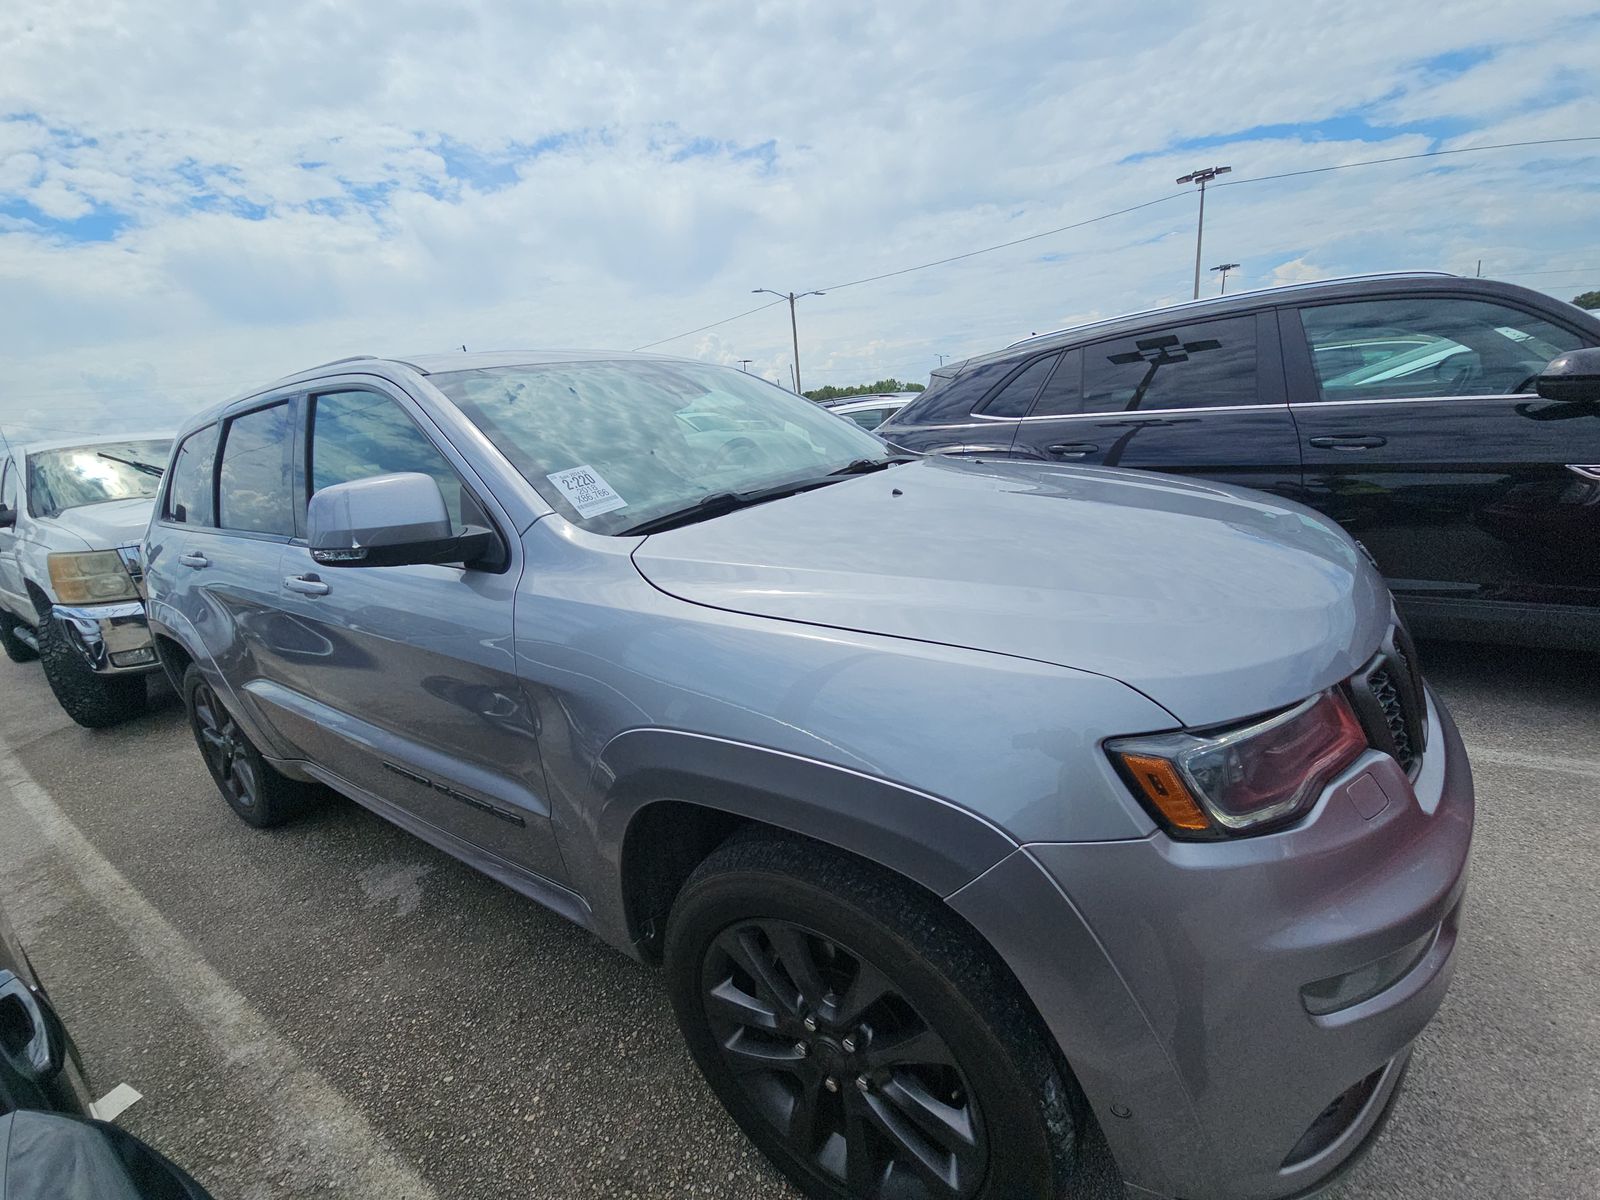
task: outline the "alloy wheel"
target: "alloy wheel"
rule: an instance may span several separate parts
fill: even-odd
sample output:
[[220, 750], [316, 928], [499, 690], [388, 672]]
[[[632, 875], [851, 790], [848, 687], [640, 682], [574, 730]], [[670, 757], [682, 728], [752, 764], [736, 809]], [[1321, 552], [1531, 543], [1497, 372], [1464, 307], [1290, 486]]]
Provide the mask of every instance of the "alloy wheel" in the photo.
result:
[[208, 764], [224, 795], [238, 808], [253, 809], [257, 800], [259, 783], [249, 744], [243, 732], [206, 682], [194, 687], [193, 702], [196, 732]]
[[802, 1160], [855, 1195], [881, 1200], [958, 1200], [975, 1195], [987, 1171], [988, 1153], [981, 1115], [967, 1080], [944, 1038], [924, 1019], [883, 971], [842, 945], [807, 928], [782, 920], [751, 920], [728, 926], [710, 944], [702, 964], [701, 1002], [724, 1061], [753, 1106]]

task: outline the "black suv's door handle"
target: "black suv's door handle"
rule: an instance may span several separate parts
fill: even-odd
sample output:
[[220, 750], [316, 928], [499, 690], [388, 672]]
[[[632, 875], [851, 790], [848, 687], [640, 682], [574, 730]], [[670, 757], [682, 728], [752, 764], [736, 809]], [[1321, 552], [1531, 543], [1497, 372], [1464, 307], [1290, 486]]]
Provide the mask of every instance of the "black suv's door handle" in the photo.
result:
[[330, 585], [322, 581], [314, 573], [300, 576], [289, 576], [284, 578], [283, 585], [287, 590], [298, 593], [313, 596], [325, 595], [331, 590]]
[[183, 565], [196, 569], [200, 569], [209, 566], [209, 559], [201, 552], [188, 552], [179, 556], [178, 561]]
[[1051, 445], [1046, 448], [1048, 453], [1056, 456], [1067, 457], [1079, 457], [1096, 452], [1100, 449], [1097, 444], [1084, 442], [1077, 442], [1073, 443], [1060, 443]]
[[1387, 438], [1375, 435], [1340, 435], [1338, 436], [1320, 436], [1309, 439], [1310, 445], [1317, 448], [1344, 450], [1362, 450], [1379, 448], [1386, 444]]

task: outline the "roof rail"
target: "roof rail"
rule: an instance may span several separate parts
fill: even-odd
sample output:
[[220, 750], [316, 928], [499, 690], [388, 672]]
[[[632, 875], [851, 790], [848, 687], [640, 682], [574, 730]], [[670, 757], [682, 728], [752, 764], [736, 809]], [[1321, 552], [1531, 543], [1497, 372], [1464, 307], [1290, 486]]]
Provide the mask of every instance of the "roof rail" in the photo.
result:
[[1332, 284], [1384, 278], [1456, 278], [1452, 272], [1428, 270], [1408, 270], [1404, 271], [1377, 272], [1312, 280], [1239, 291], [1221, 296], [1203, 297], [1189, 301], [1128, 312], [1031, 336], [1008, 345], [1007, 349], [1064, 334], [1120, 321], [1133, 317], [1186, 309], [1191, 307], [1212, 305], [1221, 301], [1262, 294], [1289, 292]]

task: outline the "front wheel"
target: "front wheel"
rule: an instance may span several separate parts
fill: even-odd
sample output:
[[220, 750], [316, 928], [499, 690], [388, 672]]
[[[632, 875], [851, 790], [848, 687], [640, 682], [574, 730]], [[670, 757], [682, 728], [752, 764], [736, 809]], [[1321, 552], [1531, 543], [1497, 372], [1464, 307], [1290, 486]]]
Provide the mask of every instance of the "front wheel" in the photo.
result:
[[147, 707], [147, 686], [144, 674], [96, 674], [70, 642], [57, 617], [46, 614], [36, 628], [40, 659], [46, 679], [63, 710], [79, 725], [93, 729], [105, 728], [124, 722], [144, 713]]
[[1061, 1195], [1073, 1173], [1082, 1106], [1075, 1084], [1064, 1075], [1036, 1016], [992, 952], [937, 901], [893, 876], [811, 842], [777, 837], [733, 840], [712, 854], [692, 875], [672, 908], [664, 961], [673, 1005], [692, 1053], [714, 1091], [746, 1133], [809, 1196], [824, 1200], [1043, 1200]]

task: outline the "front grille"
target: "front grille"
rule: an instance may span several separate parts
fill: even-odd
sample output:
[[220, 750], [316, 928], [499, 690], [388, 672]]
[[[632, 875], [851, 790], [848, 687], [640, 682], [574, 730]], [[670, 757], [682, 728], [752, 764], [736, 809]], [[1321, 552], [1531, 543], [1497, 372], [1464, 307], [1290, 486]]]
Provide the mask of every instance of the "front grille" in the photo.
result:
[[1373, 748], [1393, 756], [1413, 779], [1420, 768], [1426, 745], [1426, 709], [1425, 694], [1414, 648], [1403, 626], [1393, 626], [1382, 647], [1372, 660], [1347, 683], [1350, 698]]

